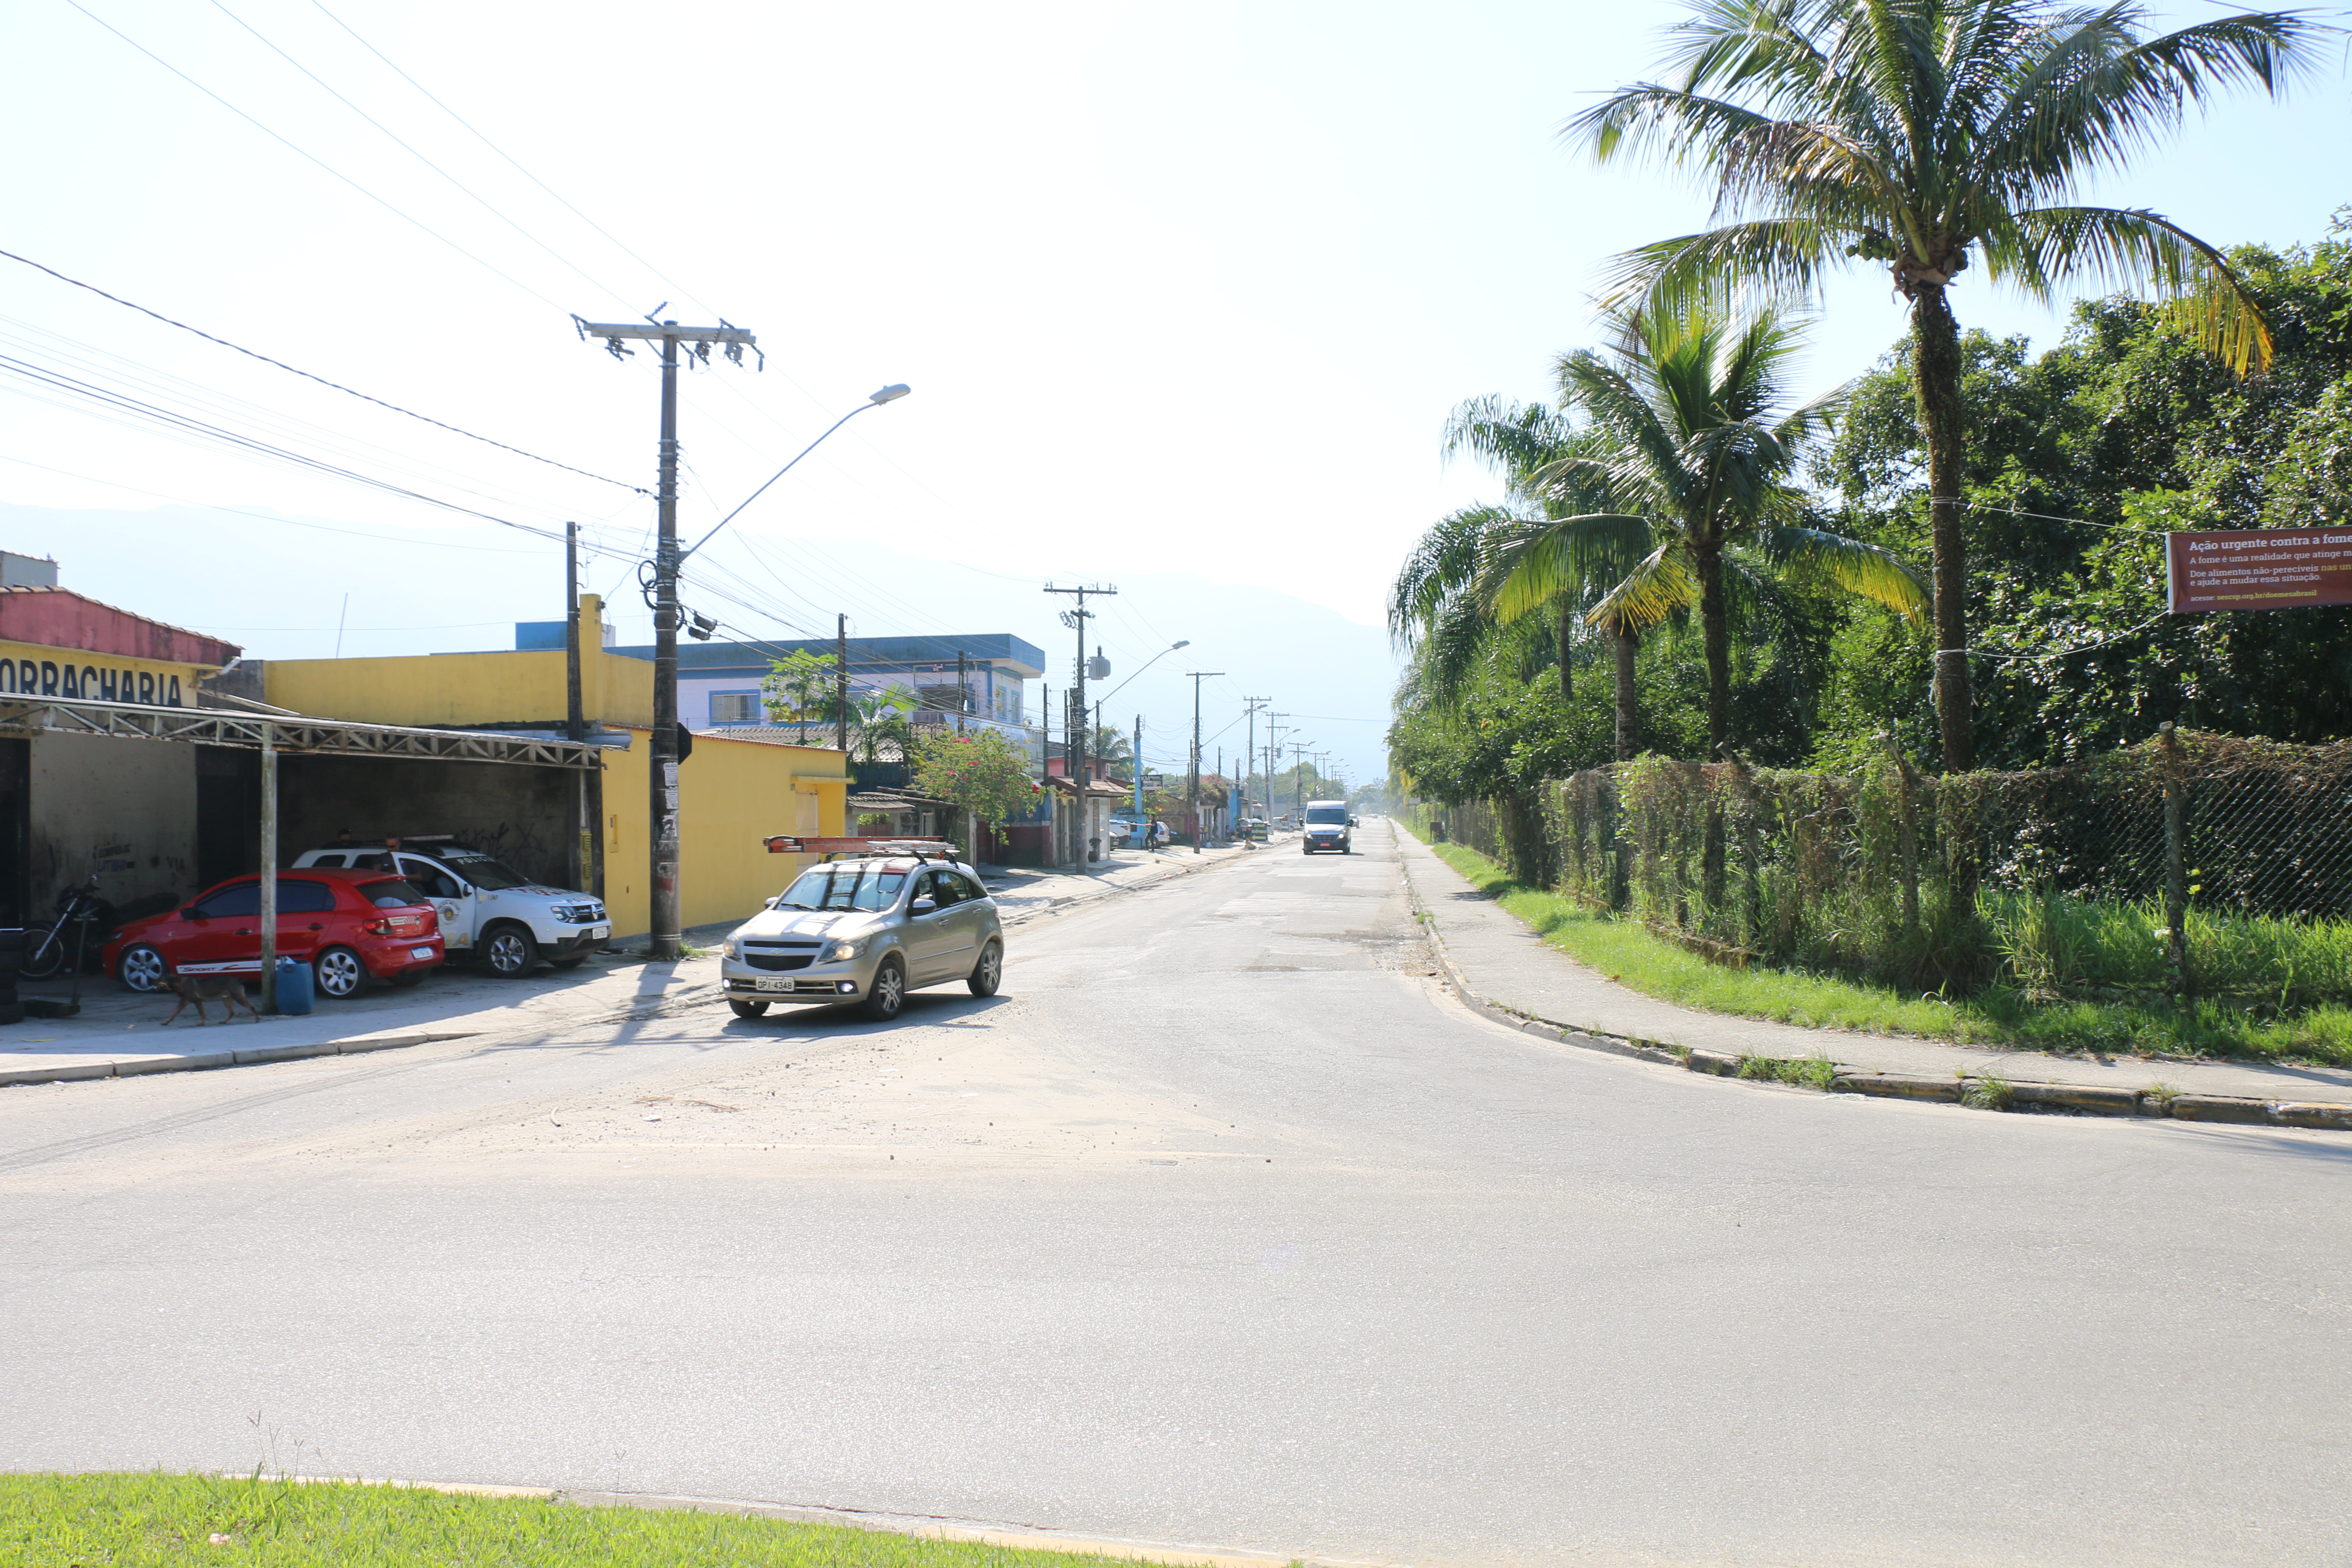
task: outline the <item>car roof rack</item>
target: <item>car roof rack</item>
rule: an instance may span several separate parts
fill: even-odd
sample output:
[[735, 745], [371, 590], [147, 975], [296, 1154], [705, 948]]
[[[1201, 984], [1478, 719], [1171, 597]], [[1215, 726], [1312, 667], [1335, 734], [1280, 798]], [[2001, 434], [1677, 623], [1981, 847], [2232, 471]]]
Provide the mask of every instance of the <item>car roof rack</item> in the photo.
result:
[[816, 854], [828, 863], [836, 858], [849, 856], [895, 855], [953, 864], [957, 861], [957, 847], [942, 837], [867, 837], [773, 836], [762, 840], [771, 854]]

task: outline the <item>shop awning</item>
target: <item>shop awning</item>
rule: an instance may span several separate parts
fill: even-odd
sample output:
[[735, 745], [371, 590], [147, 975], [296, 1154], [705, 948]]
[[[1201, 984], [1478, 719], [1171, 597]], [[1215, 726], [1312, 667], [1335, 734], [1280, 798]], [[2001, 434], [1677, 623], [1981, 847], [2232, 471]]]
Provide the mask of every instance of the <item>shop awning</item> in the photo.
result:
[[209, 708], [167, 708], [94, 701], [0, 697], [0, 735], [71, 734], [163, 741], [259, 750], [266, 733], [280, 753], [309, 753], [504, 763], [590, 769], [599, 767], [599, 744], [543, 736], [388, 726], [299, 716], [278, 716]]

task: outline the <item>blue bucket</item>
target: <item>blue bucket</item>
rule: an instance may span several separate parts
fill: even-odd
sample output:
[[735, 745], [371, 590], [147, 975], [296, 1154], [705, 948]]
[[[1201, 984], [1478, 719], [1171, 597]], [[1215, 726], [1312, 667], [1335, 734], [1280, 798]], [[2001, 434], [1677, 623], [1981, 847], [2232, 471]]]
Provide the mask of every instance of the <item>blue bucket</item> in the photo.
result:
[[276, 989], [277, 1010], [280, 1015], [299, 1016], [311, 1014], [315, 1002], [314, 975], [310, 964], [290, 958], [281, 958], [278, 961]]

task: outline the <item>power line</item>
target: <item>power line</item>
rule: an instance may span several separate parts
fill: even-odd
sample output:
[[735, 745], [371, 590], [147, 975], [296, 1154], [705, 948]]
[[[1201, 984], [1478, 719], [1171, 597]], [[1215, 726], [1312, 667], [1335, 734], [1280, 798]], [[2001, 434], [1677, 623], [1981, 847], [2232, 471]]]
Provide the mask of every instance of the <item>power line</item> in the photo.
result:
[[354, 397], [466, 437], [555, 468], [646, 495], [644, 489], [543, 457], [385, 401], [320, 376], [167, 316], [17, 254], [0, 250], [0, 256], [37, 269], [58, 279], [212, 342]]
[[390, 536], [195, 501], [181, 497], [127, 485], [118, 480], [103, 479], [1, 453], [0, 459], [47, 472], [180, 504], [248, 517], [266, 521], [402, 544], [464, 550], [480, 552], [539, 555], [537, 551], [507, 550], [496, 547], [461, 544], [449, 542]]
[[624, 297], [547, 244], [496, 205], [485, 199], [377, 120], [223, 4], [223, 0], [210, 0], [215, 6], [296, 69], [479, 205], [594, 287], [625, 306]]
[[555, 310], [562, 310], [555, 302], [371, 191], [196, 80], [81, 5], [79, 0], [66, 0], [67, 4], [171, 73], [323, 171], [490, 273]]

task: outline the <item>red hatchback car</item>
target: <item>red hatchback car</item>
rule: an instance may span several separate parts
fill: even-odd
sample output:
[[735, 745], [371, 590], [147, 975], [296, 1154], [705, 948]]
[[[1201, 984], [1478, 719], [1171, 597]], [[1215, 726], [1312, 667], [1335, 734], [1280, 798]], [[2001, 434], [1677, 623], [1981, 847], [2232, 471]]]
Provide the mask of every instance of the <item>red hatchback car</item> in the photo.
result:
[[[318, 993], [337, 999], [356, 995], [373, 977], [403, 986], [415, 984], [446, 956], [436, 911], [424, 893], [404, 879], [378, 871], [317, 868], [278, 875], [278, 954], [312, 963]], [[248, 875], [220, 883], [177, 910], [132, 922], [110, 936], [101, 953], [105, 971], [136, 992], [167, 989], [174, 974], [259, 974], [259, 878]]]

